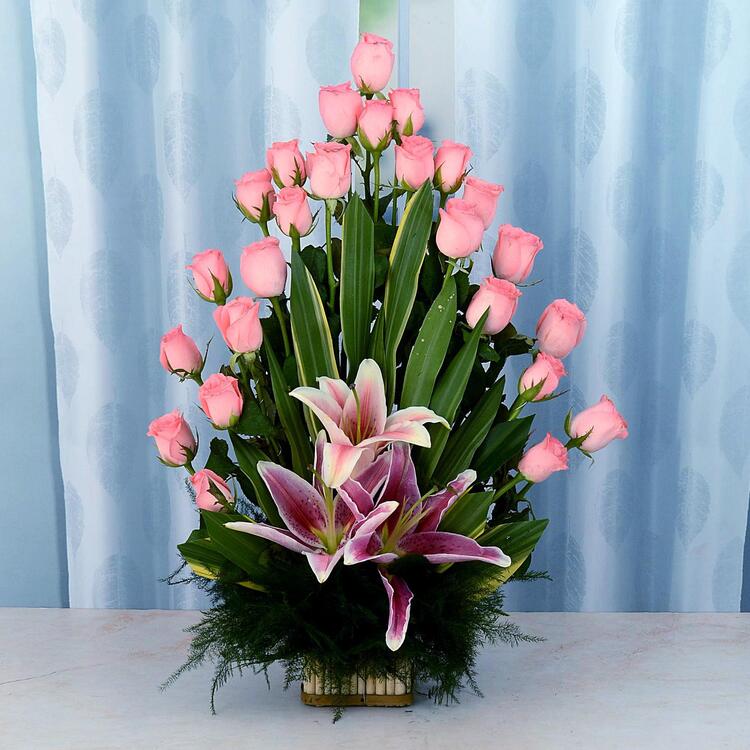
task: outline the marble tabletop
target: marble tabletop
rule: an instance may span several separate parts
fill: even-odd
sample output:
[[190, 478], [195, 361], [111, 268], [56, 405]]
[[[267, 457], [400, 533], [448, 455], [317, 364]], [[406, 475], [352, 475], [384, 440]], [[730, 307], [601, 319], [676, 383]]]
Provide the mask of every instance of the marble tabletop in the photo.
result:
[[189, 673], [163, 693], [158, 686], [183, 660], [189, 640], [183, 629], [198, 618], [198, 612], [170, 611], [0, 609], [0, 746], [3, 750], [76, 749], [228, 748], [398, 750], [575, 748], [582, 749], [750, 748], [750, 614], [604, 614], [542, 613], [513, 615], [523, 630], [545, 637], [544, 643], [487, 649], [478, 667], [483, 699], [466, 692], [458, 705], [436, 706], [422, 695], [410, 709], [352, 708], [334, 725], [330, 709], [301, 706], [295, 689], [283, 692], [279, 670], [272, 671], [270, 691], [262, 677], [249, 674], [235, 679], [219, 692], [216, 717], [208, 708], [209, 669]]

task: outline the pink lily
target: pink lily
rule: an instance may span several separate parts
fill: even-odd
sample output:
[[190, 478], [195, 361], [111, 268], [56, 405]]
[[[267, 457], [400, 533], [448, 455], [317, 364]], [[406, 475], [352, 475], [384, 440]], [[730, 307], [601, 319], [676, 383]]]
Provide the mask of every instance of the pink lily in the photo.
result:
[[[344, 548], [344, 565], [351, 565], [369, 561], [384, 566], [405, 555], [420, 555], [433, 564], [473, 561], [481, 561], [507, 568], [512, 560], [497, 547], [484, 547], [467, 536], [437, 530], [444, 513], [467, 490], [477, 477], [473, 470], [462, 471], [444, 490], [422, 497], [417, 485], [415, 471], [408, 445], [396, 444], [389, 453], [390, 463], [388, 477], [381, 493], [380, 501], [362, 521], [358, 522]], [[408, 625], [413, 594], [403, 579], [381, 567], [380, 574], [389, 599], [389, 620], [385, 643], [395, 652], [403, 643]]]
[[338, 487], [352, 475], [356, 476], [358, 463], [364, 457], [371, 458], [388, 443], [397, 441], [425, 447], [431, 444], [430, 436], [423, 424], [436, 422], [449, 427], [445, 419], [426, 407], [407, 407], [388, 416], [383, 378], [379, 367], [373, 359], [364, 359], [360, 365], [352, 389], [344, 381], [325, 377], [318, 378], [319, 388], [300, 387], [291, 391], [291, 395], [300, 400], [314, 412], [328, 434], [330, 442], [323, 449], [322, 473], [325, 483], [331, 487]]
[[273, 462], [259, 461], [256, 468], [267, 487], [283, 521], [287, 528], [278, 528], [264, 523], [246, 522], [228, 522], [226, 527], [266, 539], [305, 556], [313, 572], [321, 584], [326, 580], [343, 554], [344, 546], [355, 523], [362, 521], [366, 514], [378, 516], [373, 507], [372, 495], [379, 490], [387, 477], [388, 469], [387, 455], [377, 459], [356, 480], [350, 479], [343, 483], [336, 494], [318, 480], [325, 441], [325, 433], [321, 431], [316, 442], [316, 478], [312, 485], [293, 472]]

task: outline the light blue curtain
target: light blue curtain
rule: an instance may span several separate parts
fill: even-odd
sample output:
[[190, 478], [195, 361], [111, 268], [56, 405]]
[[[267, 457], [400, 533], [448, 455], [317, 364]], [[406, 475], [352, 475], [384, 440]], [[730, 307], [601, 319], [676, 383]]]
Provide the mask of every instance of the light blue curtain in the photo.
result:
[[201, 602], [187, 587], [168, 587], [158, 580], [177, 566], [176, 546], [196, 524], [181, 472], [169, 472], [157, 463], [145, 431], [151, 418], [179, 406], [195, 425], [201, 423], [194, 388], [168, 377], [158, 366], [159, 335], [177, 323], [203, 345], [214, 334], [210, 308], [196, 298], [188, 285], [185, 266], [196, 251], [220, 247], [236, 270], [242, 246], [260, 237], [257, 228], [244, 223], [232, 202], [233, 178], [263, 166], [268, 141], [299, 137], [303, 149], [324, 134], [317, 111], [318, 86], [348, 79], [348, 56], [357, 39], [357, 3], [326, 0], [197, 2], [192, 0], [75, 0], [68, 2], [33, 1], [32, 14], [38, 81], [38, 108], [47, 223], [51, 309], [57, 368], [61, 463], [65, 489], [70, 605], [77, 607], [193, 607]]
[[454, 5], [456, 139], [472, 145], [476, 174], [506, 185], [496, 223], [511, 222], [540, 235], [545, 244], [533, 274], [545, 283], [524, 290], [517, 321], [528, 332], [548, 299], [564, 296], [576, 301], [590, 319], [583, 345], [567, 359], [569, 394], [541, 409], [536, 432], [560, 434], [564, 414], [609, 394], [630, 422], [630, 438], [597, 455], [593, 467], [581, 457], [565, 476], [559, 474], [534, 491], [536, 514], [552, 518], [532, 567], [549, 570], [555, 582], [512, 585], [511, 608], [551, 610], [738, 610], [750, 475], [750, 215], [750, 4], [741, 1], [625, 0], [524, 0], [500, 2], [478, 0]]

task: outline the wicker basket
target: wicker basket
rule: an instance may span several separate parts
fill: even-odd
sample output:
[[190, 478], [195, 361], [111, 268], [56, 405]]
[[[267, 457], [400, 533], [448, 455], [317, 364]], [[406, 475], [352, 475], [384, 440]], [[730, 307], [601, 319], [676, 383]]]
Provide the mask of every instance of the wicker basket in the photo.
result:
[[410, 706], [413, 702], [411, 678], [407, 682], [395, 675], [378, 678], [353, 675], [347, 680], [339, 683], [326, 678], [325, 673], [310, 666], [301, 687], [301, 699], [304, 704], [315, 706], [366, 706], [399, 707]]

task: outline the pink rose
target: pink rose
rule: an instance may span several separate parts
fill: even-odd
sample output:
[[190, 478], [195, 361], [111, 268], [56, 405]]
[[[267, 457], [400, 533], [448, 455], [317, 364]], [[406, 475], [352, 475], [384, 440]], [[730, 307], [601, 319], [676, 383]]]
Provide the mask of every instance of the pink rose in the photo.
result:
[[194, 340], [183, 332], [182, 325], [179, 325], [162, 336], [160, 344], [160, 353], [159, 357], [162, 367], [168, 372], [185, 377], [200, 375], [204, 364], [202, 356]]
[[331, 143], [313, 143], [314, 153], [307, 153], [307, 166], [310, 182], [311, 191], [317, 198], [330, 199], [342, 197], [347, 194], [351, 186], [351, 164], [350, 160], [351, 148], [348, 144], [329, 142]]
[[363, 92], [372, 93], [382, 90], [387, 84], [390, 78], [395, 59], [392, 49], [393, 45], [390, 41], [374, 34], [366, 33], [361, 35], [361, 40], [356, 46], [351, 58], [350, 64], [355, 83]]
[[466, 320], [469, 326], [473, 328], [488, 308], [489, 314], [483, 329], [483, 333], [493, 335], [500, 332], [507, 326], [516, 310], [521, 292], [510, 282], [492, 277], [487, 277], [482, 282], [479, 288], [475, 293], [466, 311]]
[[603, 448], [615, 439], [625, 439], [628, 435], [628, 426], [626, 421], [618, 412], [614, 404], [607, 396], [603, 395], [598, 403], [584, 410], [572, 418], [570, 425], [570, 436], [575, 437], [581, 437], [591, 431], [590, 435], [583, 441], [581, 447], [588, 452], [594, 452]]
[[290, 237], [292, 226], [301, 237], [305, 235], [311, 230], [313, 218], [305, 190], [297, 186], [283, 188], [279, 193], [273, 209], [280, 230]]
[[217, 429], [225, 429], [238, 423], [243, 407], [243, 400], [237, 379], [219, 373], [215, 373], [209, 377], [199, 389], [199, 398], [201, 407], [208, 418]]
[[319, 104], [320, 114], [327, 131], [335, 138], [345, 138], [351, 136], [356, 132], [358, 116], [363, 106], [360, 93], [352, 89], [349, 81], [335, 86], [324, 86], [319, 89]]
[[389, 98], [393, 108], [393, 118], [396, 122], [399, 134], [409, 136], [417, 133], [423, 127], [425, 119], [424, 112], [420, 100], [420, 89], [395, 89], [390, 91]]
[[461, 199], [454, 198], [447, 201], [445, 209], [439, 209], [440, 220], [436, 234], [436, 244], [441, 253], [452, 258], [464, 258], [479, 248], [482, 240], [484, 229], [483, 221], [472, 205]]
[[504, 192], [504, 187], [501, 185], [494, 184], [475, 177], [467, 176], [464, 182], [464, 188], [463, 199], [474, 205], [477, 212], [483, 219], [485, 230], [489, 227], [494, 217], [499, 196]]
[[536, 327], [536, 332], [539, 350], [561, 359], [567, 356], [582, 340], [587, 324], [586, 318], [580, 309], [574, 304], [564, 299], [557, 299], [548, 305], [540, 317]]
[[245, 247], [242, 252], [240, 263], [240, 270], [243, 281], [253, 293], [259, 297], [270, 298], [278, 296], [283, 293], [286, 284], [287, 272], [287, 265], [283, 256], [278, 239], [274, 237], [267, 237]]
[[519, 389], [521, 393], [543, 382], [545, 383], [533, 400], [538, 401], [553, 393], [559, 384], [560, 378], [566, 375], [563, 363], [558, 359], [541, 351], [536, 357], [532, 365], [525, 370], [521, 377]]
[[436, 185], [442, 193], [449, 194], [457, 191], [463, 180], [472, 152], [468, 146], [449, 140], [444, 140], [435, 155], [435, 169]]
[[260, 304], [247, 297], [238, 297], [224, 305], [217, 307], [214, 311], [214, 319], [226, 343], [231, 350], [237, 353], [244, 353], [253, 352], [260, 348], [263, 338], [262, 328], [259, 317]]
[[426, 181], [431, 181], [434, 175], [433, 147], [430, 140], [421, 136], [402, 136], [400, 145], [395, 145], [395, 169], [398, 182], [409, 189], [416, 190]]
[[245, 173], [240, 179], [235, 181], [236, 188], [235, 195], [237, 202], [244, 208], [245, 212], [253, 221], [266, 221], [270, 216], [275, 196], [271, 179], [271, 174], [266, 168], [258, 171]]
[[531, 272], [536, 255], [544, 247], [541, 239], [535, 235], [508, 224], [502, 224], [498, 230], [498, 239], [493, 252], [492, 262], [494, 273], [499, 277], [517, 283], [524, 282]]
[[224, 506], [218, 499], [217, 494], [221, 496], [230, 504], [233, 499], [233, 494], [226, 481], [213, 471], [209, 469], [204, 469], [196, 472], [189, 478], [196, 495], [195, 500], [197, 507], [204, 510], [213, 511], [220, 511], [224, 510]]
[[376, 99], [366, 101], [358, 117], [358, 134], [363, 146], [370, 151], [382, 151], [388, 143], [391, 137], [393, 117], [393, 108], [389, 102]]
[[232, 284], [231, 274], [221, 251], [217, 249], [209, 249], [194, 256], [191, 264], [185, 267], [192, 271], [195, 286], [198, 293], [204, 300], [222, 304], [231, 292]]
[[538, 483], [547, 479], [552, 473], [568, 469], [567, 450], [563, 444], [548, 432], [546, 437], [540, 442], [533, 446], [524, 454], [519, 463], [518, 470], [528, 481]]
[[296, 185], [302, 185], [306, 178], [305, 164], [304, 159], [299, 149], [297, 138], [286, 142], [275, 142], [266, 152], [267, 169], [271, 174], [275, 183], [281, 188]]
[[196, 451], [196, 442], [192, 432], [179, 410], [175, 410], [154, 420], [150, 423], [147, 435], [154, 438], [160, 456], [163, 462], [173, 467], [182, 466], [192, 461]]

